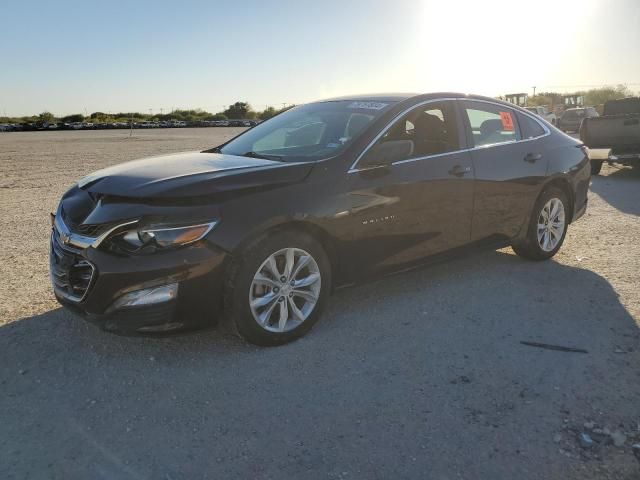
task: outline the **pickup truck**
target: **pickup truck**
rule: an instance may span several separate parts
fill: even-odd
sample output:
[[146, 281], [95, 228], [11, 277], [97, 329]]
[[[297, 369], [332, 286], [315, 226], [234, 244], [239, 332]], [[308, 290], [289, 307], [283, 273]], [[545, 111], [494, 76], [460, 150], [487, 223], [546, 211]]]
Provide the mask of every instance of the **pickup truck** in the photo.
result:
[[640, 96], [605, 102], [603, 116], [583, 119], [580, 129], [580, 139], [590, 150], [591, 170], [594, 175], [599, 173], [604, 161], [629, 165], [640, 162]]
[[555, 126], [557, 122], [556, 116], [553, 112], [549, 112], [546, 107], [542, 106], [536, 106], [532, 107], [524, 107], [529, 111], [534, 114], [538, 116]]

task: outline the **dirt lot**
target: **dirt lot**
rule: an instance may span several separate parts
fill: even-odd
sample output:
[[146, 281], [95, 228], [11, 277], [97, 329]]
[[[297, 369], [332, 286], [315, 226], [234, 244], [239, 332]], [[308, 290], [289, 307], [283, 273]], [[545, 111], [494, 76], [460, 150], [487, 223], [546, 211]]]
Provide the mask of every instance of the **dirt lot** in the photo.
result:
[[[533, 263], [518, 259], [510, 249], [487, 252], [336, 293], [323, 319], [309, 336], [284, 348], [260, 349], [211, 331], [166, 339], [124, 338], [103, 333], [59, 309], [51, 294], [47, 271], [48, 214], [75, 179], [104, 166], [147, 155], [205, 148], [234, 134], [234, 129], [139, 130], [131, 140], [123, 131], [0, 133], [0, 478], [114, 478], [193, 479], [197, 478], [486, 479], [640, 479], [640, 466], [630, 447], [640, 439], [640, 170], [604, 167], [602, 176], [593, 179], [588, 214], [570, 228], [565, 245], [552, 262]], [[587, 354], [545, 350], [522, 345], [522, 339], [587, 349]], [[594, 445], [580, 445], [579, 434], [589, 433]]]

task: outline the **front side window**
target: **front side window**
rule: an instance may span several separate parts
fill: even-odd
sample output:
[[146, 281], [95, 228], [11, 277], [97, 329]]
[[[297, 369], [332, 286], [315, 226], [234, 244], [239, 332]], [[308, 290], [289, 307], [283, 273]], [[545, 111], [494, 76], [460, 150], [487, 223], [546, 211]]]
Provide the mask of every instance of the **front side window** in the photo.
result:
[[260, 124], [218, 149], [223, 154], [260, 157], [285, 161], [315, 161], [337, 155], [362, 134], [369, 125], [392, 106], [394, 102], [367, 102], [346, 100], [314, 103], [295, 107]]
[[492, 145], [511, 142], [520, 140], [520, 135], [517, 126], [515, 112], [509, 108], [501, 106], [476, 102], [468, 102], [464, 110], [468, 121], [471, 132], [473, 144], [475, 147]]
[[[392, 163], [398, 161], [424, 157], [460, 150], [455, 107], [451, 101], [432, 102], [415, 108], [395, 122], [366, 154], [364, 158], [364, 164], [371, 163]], [[380, 154], [384, 152], [381, 160], [372, 158]]]

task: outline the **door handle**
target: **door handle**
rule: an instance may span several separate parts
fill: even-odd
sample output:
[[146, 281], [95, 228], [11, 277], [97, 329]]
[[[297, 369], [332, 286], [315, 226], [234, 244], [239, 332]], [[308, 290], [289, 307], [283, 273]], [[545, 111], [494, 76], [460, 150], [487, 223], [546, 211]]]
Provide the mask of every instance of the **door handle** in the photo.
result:
[[448, 171], [449, 174], [453, 176], [460, 177], [464, 176], [465, 174], [470, 172], [471, 171], [471, 167], [463, 167], [460, 165], [455, 165], [452, 169]]
[[542, 158], [542, 154], [538, 153], [529, 153], [524, 157], [524, 161], [530, 163], [534, 163]]

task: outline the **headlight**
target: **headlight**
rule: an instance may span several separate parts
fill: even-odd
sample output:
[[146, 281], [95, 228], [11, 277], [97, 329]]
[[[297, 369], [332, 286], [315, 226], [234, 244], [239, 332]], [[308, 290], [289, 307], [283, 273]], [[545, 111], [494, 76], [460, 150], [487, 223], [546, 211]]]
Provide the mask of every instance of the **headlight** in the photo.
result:
[[171, 226], [155, 226], [139, 227], [135, 229], [126, 230], [113, 236], [110, 243], [114, 246], [129, 253], [150, 253], [157, 250], [173, 248], [190, 244], [195, 242], [201, 239], [209, 233], [216, 225], [217, 221], [208, 223], [195, 225], [175, 227]]

